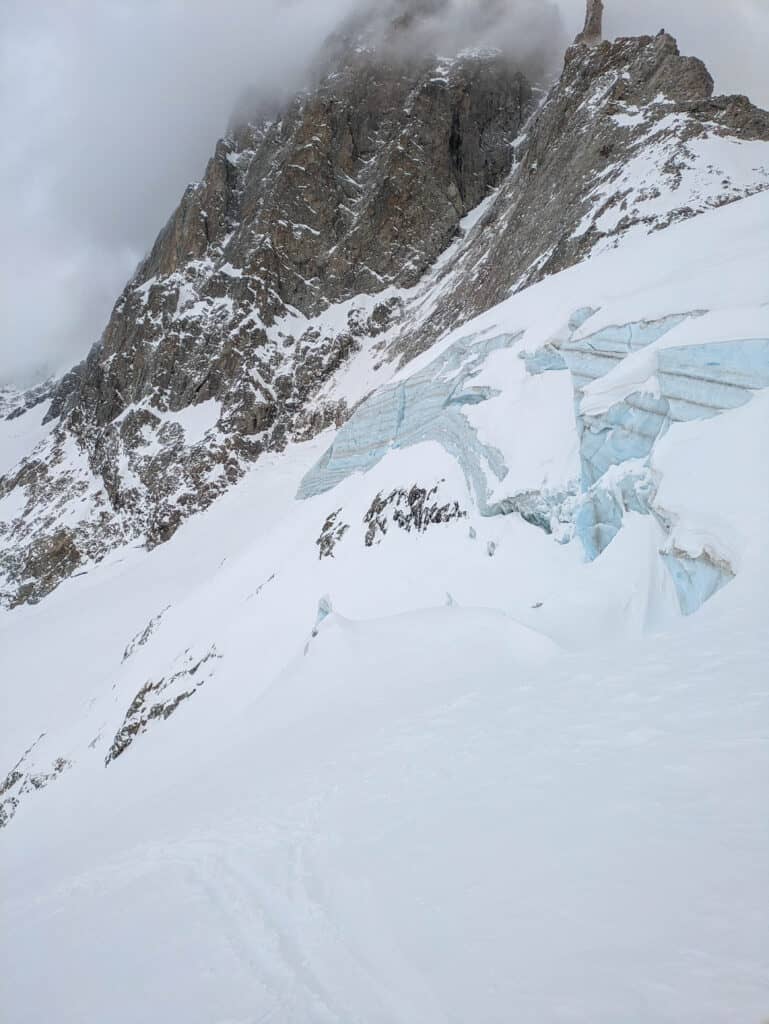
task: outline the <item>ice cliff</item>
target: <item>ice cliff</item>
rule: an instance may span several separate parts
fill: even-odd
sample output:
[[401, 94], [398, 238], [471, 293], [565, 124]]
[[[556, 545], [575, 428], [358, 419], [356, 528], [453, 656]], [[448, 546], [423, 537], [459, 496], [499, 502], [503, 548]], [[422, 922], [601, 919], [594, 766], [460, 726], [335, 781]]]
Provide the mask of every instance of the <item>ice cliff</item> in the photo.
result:
[[[675, 525], [657, 501], [659, 478], [654, 461], [655, 446], [674, 424], [707, 419], [738, 409], [769, 384], [769, 337], [715, 338], [702, 344], [675, 344], [676, 330], [687, 324], [694, 334], [701, 319], [707, 336], [708, 309], [697, 309], [629, 323], [614, 323], [591, 333], [590, 326], [601, 307], [585, 306], [572, 312], [563, 328], [531, 350], [522, 342], [531, 324], [511, 320], [510, 333], [483, 338], [483, 333], [460, 337], [416, 374], [400, 373], [398, 380], [367, 399], [337, 433], [331, 446], [302, 482], [298, 496], [304, 498], [327, 492], [352, 474], [368, 472], [390, 451], [434, 440], [458, 461], [481, 516], [517, 514], [563, 542], [578, 539], [589, 562], [599, 557], [616, 538], [628, 513], [654, 517], [664, 537], [658, 553], [674, 580], [682, 612], [691, 614], [735, 576], [727, 557], [711, 546], [693, 554], [676, 545]], [[504, 395], [510, 385], [503, 375], [495, 375], [495, 388], [474, 383], [493, 354], [508, 348], [517, 353], [529, 376], [568, 372], [572, 381], [574, 408], [573, 430], [579, 453], [579, 480], [563, 480], [563, 489], [540, 492], [520, 488], [504, 494], [499, 487], [517, 487], [500, 448], [481, 438], [467, 410]], [[767, 319], [758, 312], [754, 322], [760, 326]], [[490, 477], [496, 494], [491, 499]]]

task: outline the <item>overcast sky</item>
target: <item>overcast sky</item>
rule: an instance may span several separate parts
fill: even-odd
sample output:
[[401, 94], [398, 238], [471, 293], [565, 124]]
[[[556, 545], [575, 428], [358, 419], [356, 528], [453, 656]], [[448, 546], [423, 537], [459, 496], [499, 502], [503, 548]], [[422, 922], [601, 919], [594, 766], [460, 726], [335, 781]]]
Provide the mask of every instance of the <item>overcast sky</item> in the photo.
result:
[[[317, 46], [341, 15], [360, 6], [360, 0], [0, 0], [0, 225], [0, 383], [14, 380], [24, 383], [65, 368], [83, 357], [98, 337], [127, 278], [173, 210], [186, 184], [200, 176], [215, 141], [223, 132], [237, 98], [250, 85], [258, 90], [293, 89]], [[769, 0], [606, 0], [607, 35], [655, 32], [662, 27], [676, 35], [683, 50], [706, 59], [721, 91], [749, 93], [756, 102], [769, 107], [769, 74], [765, 48], [769, 32]], [[584, 16], [584, 0], [554, 0], [560, 8], [568, 37], [577, 33]], [[546, 0], [508, 0], [518, 6]], [[467, 7], [473, 0], [454, 0]]]

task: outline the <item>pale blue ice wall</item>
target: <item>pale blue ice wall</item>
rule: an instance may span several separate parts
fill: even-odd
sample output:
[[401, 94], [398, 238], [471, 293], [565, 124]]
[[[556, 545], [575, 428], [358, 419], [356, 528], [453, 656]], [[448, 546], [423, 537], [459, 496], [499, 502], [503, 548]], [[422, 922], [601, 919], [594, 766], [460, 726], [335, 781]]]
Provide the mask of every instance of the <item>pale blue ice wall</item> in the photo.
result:
[[573, 380], [582, 469], [582, 488], [586, 491], [601, 478], [610, 466], [619, 465], [631, 459], [646, 458], [666, 425], [667, 404], [657, 402], [651, 395], [637, 395], [615, 406], [602, 417], [592, 419], [581, 416], [580, 405], [585, 388], [595, 380], [608, 374], [628, 356], [657, 341], [695, 313], [671, 316], [655, 322], [639, 322], [623, 325], [611, 326], [580, 340], [568, 340], [560, 349]]
[[675, 584], [682, 613], [687, 616], [695, 613], [708, 600], [735, 578], [734, 572], [728, 566], [715, 562], [705, 554], [695, 559], [681, 552], [673, 553], [663, 552], [661, 556]]
[[574, 381], [575, 390], [583, 390], [591, 382], [606, 375], [629, 355], [646, 347], [655, 342], [685, 321], [699, 313], [688, 313], [667, 317], [655, 322], [642, 321], [628, 324], [611, 326], [579, 340], [570, 340], [559, 346]]
[[666, 349], [658, 353], [657, 360], [661, 394], [669, 404], [671, 421], [685, 421], [704, 418], [737, 408], [747, 403], [755, 391], [769, 387], [769, 339], [748, 339]]
[[673, 423], [712, 417], [745, 404], [757, 389], [769, 387], [769, 341], [758, 339], [664, 349], [657, 354], [657, 374], [660, 396], [637, 391], [596, 418], [577, 414], [580, 431], [583, 486], [587, 489], [598, 481], [610, 466], [619, 465], [630, 459], [644, 458], [650, 454], [657, 440]]
[[[654, 515], [668, 533], [670, 529], [655, 508], [656, 488], [649, 461], [657, 440], [676, 422], [713, 416], [745, 404], [757, 389], [769, 387], [769, 339], [751, 339], [663, 349], [656, 354], [657, 395], [641, 392], [633, 393], [598, 416], [583, 416], [580, 407], [586, 385], [612, 371], [623, 359], [659, 340], [687, 319], [703, 315], [699, 310], [652, 321], [610, 326], [578, 340], [573, 337], [597, 311], [586, 306], [572, 314], [566, 332], [532, 354], [522, 354], [530, 375], [568, 370], [572, 376], [581, 461], [580, 494], [540, 495], [526, 492], [489, 504], [488, 472], [502, 481], [508, 473], [500, 450], [483, 443], [464, 413], [464, 407], [488, 400], [500, 392], [471, 384], [492, 352], [517, 344], [523, 332], [486, 338], [471, 336], [458, 340], [422, 371], [372, 394], [338, 432], [331, 447], [303, 479], [297, 496], [304, 499], [330, 490], [353, 473], [366, 472], [391, 451], [426, 441], [436, 441], [459, 462], [483, 515], [517, 513], [552, 533], [568, 519], [573, 525], [571, 532], [558, 529], [559, 540], [578, 535], [589, 561], [598, 557], [618, 534], [627, 511]], [[706, 554], [697, 559], [676, 551], [662, 555], [675, 583], [683, 612], [689, 615], [733, 577], [729, 568]]]
[[330, 448], [304, 478], [299, 489], [298, 498], [307, 498], [330, 490], [351, 474], [371, 470], [391, 449], [402, 449], [424, 441], [437, 441], [459, 462], [482, 512], [488, 508], [488, 487], [485, 466], [500, 480], [508, 473], [502, 455], [497, 448], [482, 443], [463, 411], [465, 406], [485, 401], [500, 393], [485, 387], [473, 387], [471, 383], [493, 351], [510, 347], [520, 340], [520, 334], [501, 334], [487, 340], [472, 336], [458, 340], [424, 370], [407, 379], [381, 389], [364, 402], [337, 434]]
[[[656, 441], [676, 422], [708, 418], [744, 405], [756, 390], [769, 387], [769, 339], [749, 339], [663, 349], [656, 354], [657, 395], [636, 391], [596, 417], [581, 414], [581, 403], [586, 385], [610, 372], [624, 357], [658, 340], [689, 317], [703, 315], [697, 312], [667, 318], [654, 323], [638, 323], [608, 328], [582, 339], [546, 346], [537, 353], [525, 356], [529, 372], [535, 374], [569, 367], [573, 380], [582, 472], [582, 495], [575, 517], [575, 530], [589, 560], [596, 559], [620, 531], [626, 510], [658, 516], [653, 504], [657, 493], [651, 473], [639, 472], [639, 465], [647, 469]], [[734, 577], [730, 568], [705, 554], [696, 559], [679, 552], [666, 552], [662, 556], [676, 586], [682, 611], [689, 615]], [[628, 464], [628, 474], [613, 472], [609, 485], [604, 483], [608, 470]]]

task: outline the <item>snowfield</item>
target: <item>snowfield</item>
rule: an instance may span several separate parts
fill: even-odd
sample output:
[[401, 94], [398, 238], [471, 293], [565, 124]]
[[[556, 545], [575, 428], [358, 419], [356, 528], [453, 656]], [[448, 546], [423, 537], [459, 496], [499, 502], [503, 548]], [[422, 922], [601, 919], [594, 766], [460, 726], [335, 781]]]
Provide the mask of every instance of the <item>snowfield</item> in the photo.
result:
[[[14, 1024], [258, 1024], [720, 1024], [763, 1021], [769, 1012], [769, 529], [769, 194], [760, 194], [645, 238], [635, 238], [504, 302], [382, 380], [343, 428], [261, 460], [241, 483], [156, 550], [127, 547], [67, 582], [39, 605], [0, 612], [0, 786], [1, 1016]], [[0, 427], [0, 464], [40, 438], [40, 408]], [[209, 425], [205, 410], [186, 427], [196, 436]]]

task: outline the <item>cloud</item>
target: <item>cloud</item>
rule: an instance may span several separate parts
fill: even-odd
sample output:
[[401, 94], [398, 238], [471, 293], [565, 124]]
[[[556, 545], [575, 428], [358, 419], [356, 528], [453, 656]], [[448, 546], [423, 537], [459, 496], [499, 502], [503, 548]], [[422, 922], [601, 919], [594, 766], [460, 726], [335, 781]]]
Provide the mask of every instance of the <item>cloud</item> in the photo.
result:
[[[28, 381], [64, 369], [81, 358], [98, 338], [124, 283], [176, 205], [187, 183], [200, 175], [243, 90], [273, 95], [296, 88], [321, 42], [341, 19], [362, 8], [363, 0], [105, 0], [4, 0], [0, 4], [0, 222], [4, 230], [0, 253], [0, 380]], [[764, 0], [678, 0], [607, 0], [607, 33], [656, 32], [662, 25], [678, 36], [683, 50], [706, 58], [721, 90], [747, 92], [769, 105], [769, 78], [760, 41], [769, 35], [769, 13]], [[463, 40], [507, 45], [520, 59], [541, 63], [551, 55], [542, 43], [550, 34], [571, 38], [582, 25], [583, 0], [485, 0], [490, 16], [485, 22], [478, 0], [448, 0], [452, 13], [434, 16], [428, 34], [437, 47], [453, 47]], [[562, 36], [555, 8], [560, 8], [566, 32]]]
[[362, 32], [367, 41], [406, 57], [418, 56], [426, 52], [448, 55], [467, 48], [492, 47], [508, 54], [523, 70], [536, 78], [554, 69], [563, 53], [567, 40], [558, 5], [554, 0], [392, 0], [388, 3], [373, 2], [357, 4], [348, 24], [342, 26], [340, 34]]
[[171, 213], [188, 182], [199, 177], [245, 86], [270, 94], [296, 88], [318, 44], [355, 0], [275, 2], [264, 0], [21, 0], [0, 2], [0, 215], [4, 240], [0, 252], [0, 379], [30, 379], [63, 369], [82, 357], [98, 338], [122, 286]]

